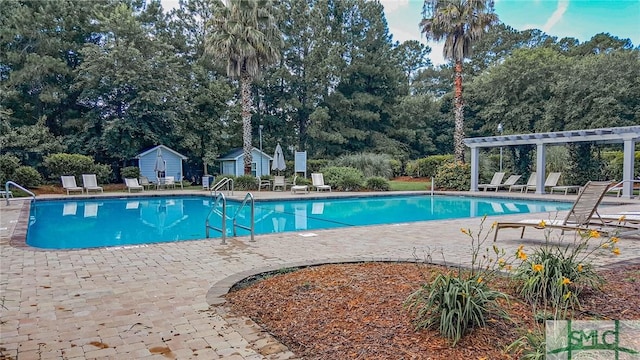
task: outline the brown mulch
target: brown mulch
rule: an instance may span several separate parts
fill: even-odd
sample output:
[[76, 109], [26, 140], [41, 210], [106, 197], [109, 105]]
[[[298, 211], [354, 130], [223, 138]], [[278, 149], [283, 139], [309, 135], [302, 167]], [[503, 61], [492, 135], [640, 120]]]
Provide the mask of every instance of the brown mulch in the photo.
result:
[[[453, 347], [435, 331], [428, 330], [414, 331], [410, 314], [402, 305], [403, 301], [422, 284], [446, 269], [435, 265], [400, 263], [361, 263], [316, 266], [263, 278], [227, 295], [228, 303], [236, 314], [249, 316], [296, 354], [308, 359], [517, 359], [519, 354], [507, 354], [503, 349], [536, 325], [531, 308], [516, 299], [511, 281], [499, 278], [492, 286], [512, 295], [512, 299], [503, 305], [511, 320], [494, 317], [488, 318], [488, 327], [475, 329]], [[621, 319], [640, 319], [640, 265], [628, 265], [601, 272], [607, 282], [602, 291], [592, 291], [582, 300], [583, 308], [574, 318]]]

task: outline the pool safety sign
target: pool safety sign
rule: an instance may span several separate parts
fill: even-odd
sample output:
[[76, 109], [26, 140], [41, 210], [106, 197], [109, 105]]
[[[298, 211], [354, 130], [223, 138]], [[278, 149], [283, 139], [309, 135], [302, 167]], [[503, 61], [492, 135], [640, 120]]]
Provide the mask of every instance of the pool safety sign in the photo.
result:
[[546, 321], [546, 360], [594, 359], [608, 359], [623, 360], [640, 359], [640, 320], [612, 320], [602, 321], [580, 320], [564, 320], [562, 321]]

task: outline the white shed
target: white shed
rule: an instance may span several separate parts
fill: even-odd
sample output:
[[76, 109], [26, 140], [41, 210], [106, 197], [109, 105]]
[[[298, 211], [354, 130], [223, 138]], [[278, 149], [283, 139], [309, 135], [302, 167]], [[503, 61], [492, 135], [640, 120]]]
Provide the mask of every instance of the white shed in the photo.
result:
[[[242, 148], [236, 148], [219, 157], [216, 161], [220, 162], [220, 175], [226, 175], [240, 176], [244, 175], [244, 157]], [[269, 175], [271, 162], [273, 158], [265, 153], [254, 147], [252, 150], [252, 158], [251, 171], [253, 176], [260, 176]]]
[[141, 176], [146, 176], [150, 181], [157, 182], [157, 175], [155, 169], [156, 162], [159, 152], [162, 156], [166, 167], [165, 174], [167, 176], [174, 176], [176, 181], [181, 181], [183, 178], [183, 165], [182, 161], [188, 159], [187, 157], [163, 145], [158, 145], [139, 154], [135, 157], [138, 161], [138, 168], [139, 166]]

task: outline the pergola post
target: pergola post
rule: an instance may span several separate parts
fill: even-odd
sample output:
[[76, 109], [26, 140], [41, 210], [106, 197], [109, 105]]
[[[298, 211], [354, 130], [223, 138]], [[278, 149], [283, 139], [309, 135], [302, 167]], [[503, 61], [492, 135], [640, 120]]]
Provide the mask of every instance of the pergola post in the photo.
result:
[[470, 191], [478, 191], [478, 187], [479, 165], [479, 147], [471, 147], [471, 178]]
[[546, 177], [545, 165], [546, 163], [546, 153], [545, 144], [541, 142], [537, 142], [536, 169], [536, 194], [545, 194], [545, 189], [544, 185]]
[[623, 186], [622, 197], [631, 199], [633, 196], [633, 188], [634, 162], [634, 153], [635, 143], [633, 139], [624, 139], [623, 162]]

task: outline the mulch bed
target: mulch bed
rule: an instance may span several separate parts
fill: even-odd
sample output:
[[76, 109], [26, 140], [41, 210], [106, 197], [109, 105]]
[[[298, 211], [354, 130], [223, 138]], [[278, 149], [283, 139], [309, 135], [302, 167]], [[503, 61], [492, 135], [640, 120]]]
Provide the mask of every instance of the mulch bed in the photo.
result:
[[[239, 290], [230, 292], [226, 297], [234, 313], [250, 317], [297, 355], [308, 359], [517, 359], [519, 354], [508, 354], [503, 349], [536, 325], [530, 307], [514, 298], [503, 304], [511, 320], [489, 318], [487, 327], [475, 329], [454, 347], [435, 331], [428, 330], [414, 331], [410, 314], [402, 305], [404, 300], [422, 284], [447, 269], [436, 265], [400, 263], [361, 263], [329, 265], [305, 268], [285, 274], [269, 275]], [[592, 291], [582, 300], [583, 308], [574, 318], [627, 319], [640, 319], [640, 265], [628, 265], [601, 272], [607, 282], [602, 291]], [[515, 297], [512, 282], [505, 278], [491, 285]]]

